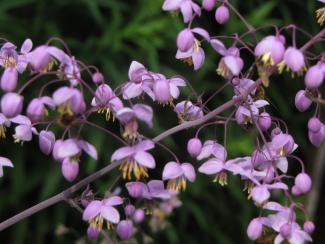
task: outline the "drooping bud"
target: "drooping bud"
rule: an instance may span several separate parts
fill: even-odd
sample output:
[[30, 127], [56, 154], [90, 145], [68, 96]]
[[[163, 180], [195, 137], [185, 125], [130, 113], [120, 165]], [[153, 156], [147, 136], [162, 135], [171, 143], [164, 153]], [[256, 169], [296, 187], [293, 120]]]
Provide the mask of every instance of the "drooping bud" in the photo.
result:
[[292, 228], [291, 224], [288, 223], [283, 225], [280, 228], [280, 233], [284, 239], [285, 239], [289, 238], [292, 232]]
[[305, 65], [304, 58], [304, 56], [302, 52], [296, 48], [292, 47], [288, 47], [284, 55], [284, 61], [293, 72], [297, 72], [301, 70], [302, 70]]
[[136, 181], [138, 182], [130, 182], [126, 183], [126, 187], [130, 196], [134, 198], [138, 198], [142, 197], [143, 194], [145, 190], [146, 186], [144, 183], [140, 182]]
[[1, 89], [6, 92], [11, 92], [15, 90], [17, 85], [18, 76], [18, 72], [16, 68], [10, 67], [9, 67], [4, 70], [4, 71], [1, 78]]
[[260, 114], [258, 118], [258, 122], [259, 126], [260, 127], [262, 131], [266, 131], [270, 128], [272, 121], [270, 115], [266, 112], [264, 112]]
[[170, 101], [171, 97], [169, 84], [167, 80], [163, 79], [156, 81], [153, 87], [154, 95], [155, 93], [155, 98], [158, 102], [163, 103], [167, 103]]
[[313, 222], [311, 221], [306, 221], [304, 224], [303, 228], [305, 229], [303, 230], [309, 234], [312, 234], [314, 232], [315, 228], [315, 226]]
[[296, 196], [298, 196], [302, 194], [297, 186], [294, 185], [291, 190], [291, 193]]
[[309, 119], [308, 124], [308, 128], [311, 132], [316, 133], [321, 129], [322, 124], [318, 118], [317, 117], [313, 117]]
[[247, 234], [249, 238], [249, 239], [253, 240], [257, 240], [262, 234], [263, 228], [263, 226], [259, 218], [252, 219], [248, 226], [247, 230]]
[[295, 185], [298, 189], [300, 192], [304, 194], [309, 192], [312, 186], [312, 182], [310, 176], [305, 173], [301, 173], [297, 175], [295, 179]]
[[49, 155], [52, 151], [55, 141], [55, 136], [53, 132], [52, 131], [48, 131], [42, 130], [39, 135], [39, 145], [40, 149], [44, 154]]
[[96, 240], [98, 237], [100, 233], [100, 231], [96, 228], [91, 227], [93, 226], [89, 226], [87, 230], [87, 235], [90, 240]]
[[16, 93], [10, 93], [7, 93], [2, 97], [1, 102], [1, 110], [4, 115], [8, 118], [12, 118], [16, 116], [21, 113], [23, 106], [23, 97]]
[[315, 65], [311, 67], [310, 67], [307, 72], [305, 76], [305, 84], [308, 89], [315, 89], [319, 87], [323, 82], [324, 78], [324, 74], [320, 65]]
[[69, 158], [65, 158], [62, 162], [61, 169], [61, 171], [64, 177], [67, 181], [71, 182], [76, 179], [77, 176], [79, 171], [79, 163], [76, 161]]
[[225, 24], [229, 19], [229, 9], [225, 6], [223, 5], [219, 7], [216, 10], [215, 14], [215, 18], [217, 22], [217, 23], [221, 24]]
[[140, 223], [144, 220], [145, 214], [143, 209], [136, 209], [133, 216], [133, 219], [135, 223]]
[[184, 29], [180, 32], [179, 33], [177, 37], [177, 46], [180, 51], [185, 52], [189, 50], [189, 49], [193, 47], [194, 43], [194, 36], [191, 30], [187, 28], [185, 29]]
[[92, 76], [92, 81], [96, 84], [100, 84], [104, 82], [104, 77], [102, 73], [100, 72], [95, 72]]
[[187, 144], [187, 150], [190, 155], [195, 158], [201, 153], [202, 145], [201, 141], [197, 138], [193, 138], [189, 140]]
[[131, 238], [133, 233], [133, 225], [132, 221], [128, 220], [123, 220], [119, 222], [117, 226], [117, 233], [119, 237], [122, 241], [127, 240]]
[[216, 0], [203, 0], [202, 6], [205, 10], [210, 11], [212, 11], [214, 8], [216, 4]]
[[325, 126], [322, 122], [321, 125], [320, 130], [316, 132], [312, 132], [310, 129], [308, 132], [308, 136], [310, 141], [314, 146], [319, 147], [323, 142], [325, 138]]
[[132, 216], [135, 211], [135, 206], [131, 204], [128, 204], [124, 209], [126, 216]]
[[306, 95], [304, 90], [299, 90], [301, 91], [298, 91], [295, 97], [295, 105], [297, 109], [301, 112], [303, 112], [305, 111], [311, 106], [312, 102]]

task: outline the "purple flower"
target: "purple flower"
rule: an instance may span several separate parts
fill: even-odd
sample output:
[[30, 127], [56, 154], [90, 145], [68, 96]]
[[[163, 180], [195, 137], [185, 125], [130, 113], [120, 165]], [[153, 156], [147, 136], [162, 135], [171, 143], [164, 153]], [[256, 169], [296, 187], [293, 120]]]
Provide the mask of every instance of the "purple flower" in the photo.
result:
[[111, 157], [111, 161], [114, 162], [118, 161], [122, 162], [120, 168], [122, 175], [124, 179], [131, 179], [132, 173], [138, 181], [142, 177], [148, 177], [148, 168], [153, 169], [156, 165], [155, 160], [152, 155], [146, 152], [154, 147], [154, 143], [149, 140], [143, 140], [134, 145], [130, 146], [123, 147], [115, 151]]
[[79, 114], [84, 112], [86, 108], [86, 106], [83, 95], [79, 90], [75, 88], [65, 87], [59, 87], [53, 94], [53, 100], [58, 107], [58, 111], [63, 115], [67, 115], [71, 116], [75, 114]]
[[311, 89], [315, 89], [321, 86], [324, 80], [324, 74], [322, 65], [319, 63], [309, 68], [305, 76], [305, 82], [306, 88]]
[[267, 112], [264, 112], [260, 114], [258, 118], [258, 124], [262, 131], [267, 131], [271, 126], [272, 120], [270, 116]]
[[252, 219], [248, 226], [247, 231], [247, 235], [249, 238], [250, 239], [255, 241], [256, 240], [260, 238], [262, 234], [263, 230], [263, 225], [261, 221], [261, 218], [254, 218], [256, 219]]
[[213, 156], [213, 157], [222, 161], [225, 161], [227, 157], [227, 153], [224, 147], [220, 144], [212, 140], [208, 140], [206, 141], [205, 141], [201, 150], [201, 153], [197, 156], [197, 160], [201, 160], [208, 157]]
[[203, 117], [204, 115], [202, 110], [200, 107], [193, 105], [191, 101], [183, 101], [181, 102], [176, 104], [174, 111], [178, 113], [180, 115], [183, 120], [188, 121], [195, 120]]
[[306, 95], [306, 92], [303, 90], [299, 90], [301, 91], [298, 91], [295, 97], [295, 105], [297, 109], [301, 112], [303, 112], [305, 111], [311, 106], [312, 102]]
[[250, 104], [246, 106], [242, 106], [242, 105], [237, 108], [235, 115], [236, 120], [239, 125], [251, 123], [254, 123], [251, 121], [258, 119], [259, 115], [259, 108], [261, 108], [270, 104], [265, 100], [257, 100], [253, 102], [250, 102]]
[[177, 192], [181, 191], [186, 189], [186, 183], [187, 181], [194, 182], [196, 177], [195, 170], [191, 163], [184, 163], [180, 164], [175, 162], [170, 162], [165, 165], [165, 166], [163, 170], [163, 174], [162, 176], [163, 180], [168, 180], [167, 187], [169, 189], [175, 190]]
[[285, 50], [284, 44], [285, 42], [284, 36], [278, 35], [276, 36], [268, 36], [264, 38], [256, 45], [255, 50], [254, 52], [256, 57], [259, 58], [264, 65], [270, 65], [272, 66], [277, 64], [281, 62], [283, 58]]
[[94, 159], [97, 160], [98, 156], [97, 155], [97, 151], [95, 147], [86, 141], [82, 140], [72, 139], [67, 139], [62, 142], [57, 149], [57, 157], [60, 158], [72, 158], [79, 157], [82, 151], [86, 152], [86, 153]]
[[11, 92], [15, 90], [17, 85], [18, 75], [18, 73], [16, 69], [12, 67], [9, 67], [5, 69], [1, 77], [1, 89], [6, 92]]
[[182, 15], [183, 15], [183, 19], [185, 23], [189, 22], [192, 18], [194, 13], [199, 16], [201, 15], [201, 8], [195, 3], [191, 1], [193, 0], [165, 0], [164, 5], [163, 3], [162, 9], [165, 11], [181, 11]]
[[201, 141], [197, 138], [196, 137], [191, 139], [190, 139], [187, 144], [187, 150], [190, 155], [195, 158], [196, 157], [200, 154], [202, 149], [202, 145]]
[[111, 228], [111, 224], [116, 224], [120, 221], [120, 217], [119, 212], [112, 206], [121, 205], [123, 202], [122, 198], [121, 198], [117, 196], [113, 196], [106, 199], [100, 200], [102, 201], [97, 200], [91, 201], [89, 204], [85, 209], [83, 213], [83, 219], [84, 221], [88, 221], [90, 226], [94, 229], [96, 229], [100, 232], [101, 231], [103, 227], [104, 221], [106, 221], [108, 229]]
[[203, 0], [202, 5], [203, 8], [208, 11], [212, 11], [214, 8], [216, 4], [216, 0]]
[[287, 71], [290, 70], [296, 73], [301, 76], [305, 69], [305, 65], [304, 56], [302, 52], [296, 48], [294, 47], [288, 47], [285, 52], [284, 55], [283, 61], [282, 62], [278, 64], [279, 72], [281, 73], [286, 67]]
[[53, 64], [52, 58], [51, 57], [48, 51], [49, 47], [49, 46], [46, 45], [42, 45], [37, 47], [32, 51], [30, 52], [26, 55], [30, 68], [35, 72], [45, 72], [50, 70]]
[[123, 220], [118, 223], [116, 231], [119, 237], [122, 241], [127, 240], [131, 238], [133, 233], [133, 225], [132, 221], [128, 220]]
[[[205, 59], [205, 55], [204, 51], [201, 47], [201, 43], [198, 39], [194, 38], [194, 42], [192, 46], [188, 49], [185, 51], [178, 49], [176, 55], [176, 59], [184, 60], [187, 63], [194, 66], [194, 70], [198, 70], [203, 64]], [[191, 29], [191, 31], [202, 36], [205, 40], [210, 41], [210, 37], [208, 33], [208, 32], [201, 28], [193, 28], [195, 29]]]
[[17, 124], [19, 125], [15, 127], [15, 133], [13, 136], [15, 143], [19, 143], [23, 144], [23, 142], [32, 140], [32, 134], [38, 134], [38, 133], [35, 127], [32, 126], [31, 122], [28, 117], [21, 115], [19, 115], [11, 119], [12, 122]]
[[131, 65], [130, 66], [128, 74], [129, 80], [126, 84], [122, 86], [122, 91], [124, 100], [125, 99], [130, 99], [138, 96], [142, 94], [143, 92], [150, 96], [153, 100], [154, 96], [152, 90], [153, 80], [155, 79], [154, 75], [149, 72], [142, 64], [136, 61], [132, 61]]
[[310, 177], [305, 173], [299, 173], [295, 178], [295, 183], [293, 187], [296, 188], [293, 190], [293, 194], [295, 195], [299, 195], [308, 193], [311, 189], [312, 185], [312, 181]]
[[14, 167], [11, 161], [12, 160], [8, 160], [10, 159], [4, 157], [0, 157], [0, 179], [3, 175], [3, 167]]
[[9, 92], [4, 95], [1, 100], [1, 110], [4, 115], [8, 118], [12, 118], [16, 116], [22, 112], [23, 106], [23, 101], [24, 97], [16, 93], [13, 93]]
[[288, 186], [286, 184], [279, 182], [278, 183], [268, 184], [264, 184], [255, 186], [252, 190], [251, 193], [252, 198], [257, 205], [261, 205], [265, 203], [269, 198], [271, 194], [270, 195], [270, 190], [278, 189], [285, 190], [285, 191], [288, 190]]
[[242, 59], [240, 57], [239, 49], [235, 47], [230, 47], [232, 48], [227, 49], [222, 42], [217, 39], [212, 39], [210, 42], [212, 46], [219, 54], [223, 56], [220, 61], [217, 70], [218, 74], [226, 78], [230, 78], [234, 76], [238, 76], [240, 73], [242, 69], [244, 64]]
[[161, 79], [155, 80], [153, 87], [154, 96], [156, 101], [162, 104], [166, 104], [170, 103], [175, 99], [179, 97], [180, 93], [178, 86], [186, 86], [186, 84], [184, 80], [180, 78], [174, 77], [175, 78], [167, 79]]
[[277, 235], [274, 241], [275, 244], [278, 244], [283, 243], [284, 240], [288, 240], [289, 243], [302, 244], [306, 242], [306, 241], [310, 241], [311, 242], [312, 240], [308, 233], [307, 233], [301, 229], [301, 228], [297, 223], [293, 222], [292, 224], [287, 224], [283, 225], [286, 227], [285, 232], [282, 228], [283, 226], [281, 226], [280, 231], [281, 231], [280, 234]]
[[45, 96], [43, 97], [35, 98], [31, 100], [31, 101], [27, 107], [27, 115], [32, 122], [38, 122], [43, 120], [44, 118], [48, 113], [48, 112], [45, 106], [46, 104], [49, 108], [53, 109], [55, 108], [55, 104], [52, 98], [48, 97], [49, 96]]
[[124, 126], [124, 130], [123, 137], [133, 139], [137, 137], [138, 135], [138, 125], [137, 120], [139, 120], [145, 122], [150, 128], [152, 127], [153, 111], [151, 107], [147, 105], [141, 104], [136, 104], [131, 108], [125, 107], [119, 110], [116, 114], [116, 116], [120, 123]]
[[102, 84], [96, 89], [94, 97], [92, 100], [91, 105], [97, 109], [98, 113], [105, 113], [106, 115], [106, 119], [109, 120], [111, 111], [115, 114], [117, 111], [123, 108], [123, 104], [122, 102], [115, 94], [109, 86], [105, 84]]
[[55, 136], [53, 132], [52, 131], [48, 131], [42, 130], [39, 135], [39, 145], [40, 149], [44, 154], [49, 155], [52, 151], [55, 141]]
[[66, 180], [70, 182], [74, 181], [77, 177], [79, 172], [79, 164], [77, 160], [73, 158], [64, 158], [61, 164], [61, 170], [62, 174]]
[[219, 7], [216, 9], [215, 16], [215, 20], [216, 18], [217, 23], [221, 24], [225, 24], [229, 19], [229, 14], [230, 16], [229, 9], [225, 6], [223, 5]]

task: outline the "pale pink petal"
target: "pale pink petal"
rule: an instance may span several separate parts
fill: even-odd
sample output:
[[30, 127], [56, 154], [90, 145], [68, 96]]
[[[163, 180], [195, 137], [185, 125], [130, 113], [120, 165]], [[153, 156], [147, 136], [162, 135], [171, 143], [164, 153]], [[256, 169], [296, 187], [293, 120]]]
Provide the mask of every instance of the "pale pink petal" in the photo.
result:
[[123, 98], [126, 99], [130, 99], [139, 96], [142, 92], [141, 84], [137, 84], [130, 82], [128, 83], [122, 88], [123, 94]]
[[192, 164], [188, 163], [182, 163], [181, 166], [182, 169], [184, 174], [185, 178], [191, 182], [194, 182], [196, 178], [196, 175], [195, 170]]
[[83, 220], [87, 221], [94, 218], [100, 213], [102, 206], [102, 201], [94, 200], [96, 201], [91, 201], [87, 206], [83, 213]]
[[111, 159], [112, 162], [118, 161], [127, 157], [131, 155], [135, 152], [133, 148], [128, 146], [124, 147], [123, 147], [117, 150], [112, 154]]
[[98, 157], [96, 148], [91, 144], [86, 141], [83, 140], [79, 140], [78, 142], [78, 146], [83, 150], [91, 157], [96, 160], [97, 160]]
[[208, 41], [210, 41], [210, 37], [209, 33], [205, 30], [201, 28], [193, 28], [192, 31], [193, 32], [200, 35], [205, 39]]
[[145, 70], [144, 64], [143, 66], [141, 63], [140, 63], [136, 61], [132, 61], [132, 62], [129, 69], [128, 74], [129, 79], [132, 80], [133, 76], [133, 73], [137, 72], [139, 70]]
[[196, 70], [200, 69], [204, 62], [205, 58], [205, 53], [203, 49], [201, 48], [199, 48], [199, 51], [197, 51], [193, 52], [192, 57], [193, 62], [194, 70]]
[[81, 150], [74, 139], [68, 139], [63, 142], [58, 149], [58, 153], [57, 151], [58, 157], [63, 158], [74, 156], [78, 154]]
[[210, 42], [212, 47], [221, 55], [224, 56], [227, 54], [227, 50], [224, 45], [220, 40], [216, 39], [212, 39]]
[[182, 3], [180, 7], [183, 17], [184, 22], [186, 23], [190, 21], [193, 15], [193, 13], [191, 3], [190, 1], [185, 1], [187, 2]]
[[132, 107], [135, 113], [136, 117], [140, 120], [144, 122], [150, 127], [152, 127], [153, 111], [151, 107], [147, 105], [143, 104], [137, 104]]
[[163, 177], [162, 175], [163, 180], [174, 179], [183, 175], [183, 171], [180, 165], [181, 164], [179, 164], [175, 162], [170, 162], [166, 164], [163, 170]]
[[117, 205], [121, 205], [123, 203], [123, 199], [121, 197], [117, 196], [113, 196], [108, 198], [103, 200], [104, 205], [113, 206]]
[[252, 193], [252, 197], [255, 202], [259, 204], [261, 204], [270, 198], [270, 193], [265, 185], [260, 185], [262, 186], [257, 186], [253, 188]]
[[208, 174], [206, 175], [216, 174], [223, 170], [224, 163], [220, 160], [216, 159], [211, 159], [201, 165], [198, 170], [201, 173]]
[[142, 140], [142, 141], [138, 143], [135, 147], [136, 149], [134, 150], [139, 151], [146, 151], [151, 149], [154, 148], [154, 145], [153, 141], [149, 140]]
[[148, 153], [143, 151], [138, 151], [134, 156], [134, 158], [139, 164], [148, 168], [155, 168], [156, 165], [155, 160], [152, 155]]
[[102, 207], [100, 214], [104, 219], [114, 224], [117, 224], [120, 220], [120, 216], [118, 211], [113, 207], [105, 205], [105, 206]]
[[179, 9], [180, 6], [183, 0], [165, 0], [164, 5], [163, 3], [162, 9], [165, 11], [173, 11]]

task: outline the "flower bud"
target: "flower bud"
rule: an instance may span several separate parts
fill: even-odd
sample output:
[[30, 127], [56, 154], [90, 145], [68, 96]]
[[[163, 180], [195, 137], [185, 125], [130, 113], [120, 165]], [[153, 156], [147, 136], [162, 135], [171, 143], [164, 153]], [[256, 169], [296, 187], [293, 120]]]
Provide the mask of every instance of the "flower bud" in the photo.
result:
[[131, 238], [133, 233], [133, 225], [132, 221], [128, 220], [123, 220], [119, 222], [117, 226], [117, 233], [119, 237], [122, 241], [127, 240]]
[[309, 233], [307, 234], [312, 234], [314, 232], [315, 228], [315, 226], [313, 222], [311, 221], [306, 221], [304, 224], [303, 228], [305, 232]]
[[67, 181], [71, 182], [76, 179], [77, 176], [79, 171], [79, 163], [76, 161], [69, 158], [65, 158], [62, 162], [61, 169], [61, 171], [64, 177]]
[[225, 24], [229, 19], [229, 9], [225, 6], [221, 5], [223, 6], [221, 6], [216, 9], [215, 16], [216, 21], [220, 24]]
[[310, 129], [308, 132], [308, 136], [310, 141], [314, 146], [319, 147], [323, 142], [325, 138], [325, 125], [321, 123], [321, 127], [319, 131], [317, 132], [312, 132]]
[[291, 47], [288, 47], [284, 55], [284, 61], [293, 72], [297, 72], [299, 71], [305, 66], [304, 57], [303, 53], [299, 50], [295, 48]]
[[41, 99], [39, 98], [36, 98], [32, 99], [27, 108], [27, 115], [32, 122], [38, 122], [42, 120], [45, 113], [45, 108], [43, 103]]
[[280, 233], [284, 239], [285, 239], [289, 238], [292, 232], [292, 228], [291, 224], [288, 223], [283, 225], [280, 228]]
[[312, 182], [310, 177], [305, 173], [301, 173], [297, 175], [295, 179], [295, 185], [301, 193], [308, 193], [310, 190], [312, 186]]
[[271, 133], [271, 136], [272, 138], [276, 136], [277, 135], [281, 134], [282, 132], [280, 128], [278, 127], [277, 127], [273, 129]]
[[252, 219], [248, 226], [247, 230], [247, 234], [249, 238], [249, 239], [253, 240], [257, 240], [262, 235], [263, 227], [263, 226], [259, 218]]
[[197, 138], [193, 138], [189, 140], [187, 144], [187, 150], [190, 155], [195, 158], [196, 157], [201, 153], [202, 145], [201, 141]]
[[87, 230], [87, 235], [90, 240], [96, 240], [98, 237], [100, 233], [100, 231], [96, 228], [92, 228], [94, 227], [89, 226]]
[[26, 125], [22, 124], [15, 127], [15, 134], [12, 136], [15, 138], [15, 142], [19, 142], [30, 141], [32, 140], [32, 127], [30, 125]]
[[95, 72], [92, 76], [92, 81], [96, 84], [100, 84], [104, 82], [104, 77], [102, 73], [100, 72]]
[[191, 30], [187, 28], [185, 29], [184, 29], [180, 32], [179, 33], [177, 37], [177, 46], [180, 51], [185, 52], [189, 50], [189, 49], [193, 47], [194, 43], [194, 36]]
[[140, 182], [128, 182], [127, 184], [126, 182], [126, 187], [130, 196], [134, 198], [138, 198], [142, 197], [143, 194], [146, 186], [144, 183]]
[[266, 131], [270, 128], [272, 121], [270, 115], [266, 112], [264, 112], [260, 114], [258, 118], [258, 122], [259, 126], [262, 131]]
[[24, 98], [16, 93], [10, 93], [12, 92], [8, 93], [7, 93], [2, 97], [1, 102], [1, 109], [3, 114], [8, 118], [12, 118], [16, 116], [22, 112], [23, 104], [23, 100]]
[[133, 219], [135, 223], [140, 223], [144, 220], [145, 214], [143, 209], [136, 209], [133, 216]]
[[55, 141], [55, 136], [53, 132], [49, 131], [42, 130], [39, 135], [39, 145], [40, 149], [44, 154], [49, 155], [52, 151]]
[[295, 105], [297, 109], [301, 112], [303, 112], [305, 111], [311, 106], [312, 102], [306, 95], [304, 90], [299, 90], [301, 91], [298, 91], [295, 97]]
[[205, 10], [210, 11], [212, 11], [214, 8], [216, 4], [216, 0], [203, 0], [202, 6]]
[[319, 87], [323, 82], [324, 78], [324, 74], [322, 70], [320, 65], [313, 65], [315, 66], [310, 67], [307, 72], [305, 76], [305, 86], [309, 89], [315, 89]]
[[131, 204], [129, 204], [124, 208], [125, 214], [126, 216], [130, 216], [134, 214], [133, 213], [135, 212], [135, 206]]
[[292, 194], [296, 196], [298, 196], [302, 194], [298, 187], [294, 185], [291, 190]]
[[320, 121], [317, 117], [312, 117], [314, 118], [310, 118], [308, 122], [308, 130], [309, 130], [314, 133], [316, 133], [321, 129], [322, 123]]
[[4, 71], [1, 78], [1, 89], [6, 92], [11, 92], [15, 90], [17, 85], [18, 75], [18, 71], [15, 69], [17, 68], [9, 67], [4, 70]]
[[162, 80], [157, 80], [154, 85], [153, 88], [154, 93], [155, 97], [156, 100], [161, 103], [167, 103], [170, 101], [171, 97], [169, 84], [167, 80], [161, 79]]

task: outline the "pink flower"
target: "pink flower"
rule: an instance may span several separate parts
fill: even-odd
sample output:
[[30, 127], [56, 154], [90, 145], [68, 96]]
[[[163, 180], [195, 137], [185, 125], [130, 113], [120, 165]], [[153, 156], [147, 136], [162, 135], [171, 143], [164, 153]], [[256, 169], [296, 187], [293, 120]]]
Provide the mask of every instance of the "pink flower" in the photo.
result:
[[196, 178], [195, 170], [191, 163], [182, 163], [182, 164], [174, 162], [170, 162], [165, 165], [165, 166], [163, 170], [163, 177], [162, 175], [163, 180], [168, 180], [167, 187], [168, 189], [172, 189], [176, 191], [177, 192], [181, 190], [185, 190], [186, 188], [186, 183], [187, 181], [194, 182]]
[[164, 5], [163, 3], [162, 9], [165, 11], [181, 11], [182, 15], [183, 15], [183, 19], [185, 23], [189, 22], [192, 18], [194, 13], [199, 16], [201, 15], [201, 8], [195, 3], [191, 1], [193, 0], [165, 0]]

